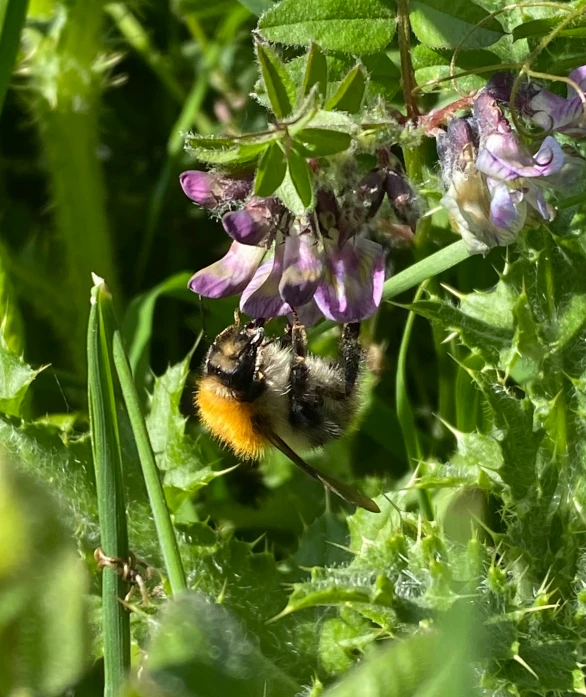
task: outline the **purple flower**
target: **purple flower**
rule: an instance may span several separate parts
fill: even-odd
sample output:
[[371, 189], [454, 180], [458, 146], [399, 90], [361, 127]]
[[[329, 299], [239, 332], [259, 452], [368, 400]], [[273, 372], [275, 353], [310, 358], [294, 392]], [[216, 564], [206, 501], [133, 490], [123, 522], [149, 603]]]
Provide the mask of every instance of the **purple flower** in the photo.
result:
[[[314, 324], [321, 316], [340, 322], [360, 321], [372, 315], [380, 303], [385, 274], [384, 251], [380, 245], [367, 238], [364, 224], [376, 211], [384, 194], [383, 186], [384, 176], [361, 182], [340, 207], [333, 192], [320, 191], [315, 214], [294, 219], [276, 199], [250, 199], [242, 210], [225, 214], [222, 221], [225, 229], [235, 241], [224, 258], [195, 274], [189, 282], [190, 289], [205, 296], [216, 298], [241, 293], [240, 309], [253, 318], [267, 318], [288, 314], [294, 309], [305, 324]], [[352, 211], [351, 200], [359, 211]], [[350, 220], [358, 225], [352, 228]]]
[[450, 215], [452, 223], [462, 236], [472, 253], [486, 253], [495, 246], [506, 246], [515, 240], [534, 209], [542, 219], [552, 220], [553, 212], [547, 203], [541, 190], [542, 182], [552, 183], [550, 178], [562, 169], [565, 157], [561, 147], [553, 137], [547, 137], [534, 156], [521, 145], [495, 99], [489, 91], [483, 90], [475, 101], [473, 119], [452, 119], [446, 132], [438, 136], [438, 150], [444, 183], [447, 191], [441, 202]]
[[[574, 137], [586, 137], [586, 111], [583, 99], [586, 88], [586, 66], [581, 66], [570, 73], [569, 77], [580, 89], [581, 97], [572, 86], [568, 84], [566, 98], [558, 95], [532, 82], [522, 82], [518, 88], [515, 102], [517, 110], [529, 118], [546, 131], [556, 131]], [[499, 102], [509, 104], [515, 77], [510, 73], [498, 73], [491, 78], [486, 89]]]
[[197, 204], [211, 210], [215, 210], [231, 202], [245, 199], [250, 193], [252, 184], [250, 180], [233, 178], [216, 173], [191, 170], [180, 174], [180, 184], [185, 194]]
[[577, 84], [581, 91], [582, 97], [578, 94], [572, 86], [568, 84], [566, 98], [557, 95], [546, 89], [539, 89], [536, 95], [531, 98], [526, 109], [535, 123], [546, 130], [555, 130], [574, 137], [586, 137], [586, 114], [584, 102], [584, 91], [586, 87], [586, 66], [582, 66], [570, 73], [569, 78]]

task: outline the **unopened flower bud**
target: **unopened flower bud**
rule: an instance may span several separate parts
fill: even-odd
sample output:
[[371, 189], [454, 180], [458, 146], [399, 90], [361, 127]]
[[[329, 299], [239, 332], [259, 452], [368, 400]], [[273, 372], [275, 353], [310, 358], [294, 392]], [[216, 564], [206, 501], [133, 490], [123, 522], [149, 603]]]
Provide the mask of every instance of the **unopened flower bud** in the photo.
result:
[[446, 188], [449, 189], [452, 183], [454, 172], [463, 170], [471, 163], [475, 161], [477, 152], [478, 138], [470, 120], [462, 118], [453, 118], [448, 125], [447, 132], [437, 135], [437, 148], [443, 181]]
[[222, 217], [222, 224], [227, 233], [237, 242], [248, 245], [270, 244], [276, 231], [286, 214], [284, 207], [276, 198], [268, 198], [254, 197], [248, 201], [243, 209], [227, 213]]
[[415, 232], [420, 215], [420, 210], [416, 194], [401, 172], [394, 170], [389, 170], [386, 177], [385, 184], [386, 191], [392, 208], [397, 218], [400, 222], [408, 225], [411, 231]]
[[316, 196], [316, 212], [318, 221], [322, 234], [329, 238], [330, 229], [338, 229], [339, 224], [340, 210], [337, 199], [333, 191], [328, 189], [318, 189]]
[[238, 179], [215, 173], [191, 170], [180, 174], [180, 183], [185, 194], [197, 204], [208, 209], [213, 210], [231, 202], [243, 200], [251, 191], [251, 180]]
[[385, 192], [384, 185], [386, 174], [383, 169], [374, 169], [368, 172], [365, 176], [350, 193], [346, 196], [341, 209], [340, 218], [340, 230], [342, 234], [342, 243], [357, 232], [365, 223], [376, 215], [383, 201]]
[[353, 192], [357, 207], [359, 206], [365, 221], [372, 218], [378, 211], [384, 198], [384, 184], [386, 177], [386, 173], [381, 169], [373, 169], [359, 183]]

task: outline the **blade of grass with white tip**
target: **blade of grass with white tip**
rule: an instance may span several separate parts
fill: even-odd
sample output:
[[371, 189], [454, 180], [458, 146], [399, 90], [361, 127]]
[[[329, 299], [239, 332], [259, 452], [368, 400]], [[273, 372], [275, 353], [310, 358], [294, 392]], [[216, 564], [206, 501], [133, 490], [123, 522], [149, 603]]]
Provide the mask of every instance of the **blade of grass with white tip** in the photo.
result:
[[115, 365], [135, 440], [156, 528], [173, 595], [177, 595], [187, 589], [184, 571], [175, 534], [167, 506], [154, 455], [125, 349], [120, 332], [117, 328], [113, 337], [113, 352]]
[[[91, 291], [91, 305], [87, 339], [88, 367], [88, 395], [91, 435], [98, 501], [98, 508], [102, 551], [107, 556], [126, 560], [129, 556], [124, 493], [122, 478], [122, 460], [111, 351], [111, 340], [113, 333], [113, 319], [112, 298], [103, 280], [94, 276], [94, 285]], [[113, 697], [120, 694], [130, 665], [130, 642], [129, 615], [120, 601], [127, 591], [127, 586], [115, 569], [105, 566], [102, 576], [103, 649], [104, 655], [104, 697]]]
[[[396, 408], [410, 467], [413, 471], [417, 470], [422, 459], [423, 455], [419, 440], [407, 389], [406, 378], [406, 365], [409, 345], [415, 316], [414, 312], [409, 312], [403, 335], [399, 352], [396, 377]], [[418, 492], [423, 515], [429, 520], [433, 520], [433, 511], [428, 491], [421, 488]], [[420, 286], [413, 301], [418, 301], [426, 287], [425, 281]]]

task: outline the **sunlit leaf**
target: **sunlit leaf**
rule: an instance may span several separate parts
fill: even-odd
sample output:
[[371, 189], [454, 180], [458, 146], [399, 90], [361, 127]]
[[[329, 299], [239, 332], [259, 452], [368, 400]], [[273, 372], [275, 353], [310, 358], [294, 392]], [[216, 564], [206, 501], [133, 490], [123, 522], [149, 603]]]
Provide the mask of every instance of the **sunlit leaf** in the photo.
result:
[[28, 365], [21, 356], [14, 353], [8, 346], [0, 328], [0, 412], [14, 416], [19, 416], [24, 398], [30, 385], [42, 369], [35, 370]]
[[256, 50], [266, 91], [273, 111], [278, 119], [282, 119], [291, 113], [295, 99], [295, 87], [284, 66], [274, 51], [261, 43], [257, 43]]
[[325, 56], [319, 47], [316, 43], [312, 43], [307, 56], [307, 60], [302, 87], [304, 95], [308, 95], [314, 85], [318, 85], [318, 92], [324, 97], [327, 90], [328, 72], [327, 61]]
[[392, 38], [395, 30], [395, 19], [393, 9], [383, 0], [363, 0], [359, 3], [349, 3], [344, 0], [317, 0], [310, 4], [299, 3], [295, 0], [284, 0], [267, 11], [259, 21], [260, 32], [268, 40], [293, 45], [309, 45], [316, 41], [325, 51], [341, 51], [356, 54], [374, 53], [385, 48]]
[[467, 0], [456, 0], [448, 4], [440, 0], [414, 0], [410, 5], [410, 18], [413, 31], [419, 40], [428, 47], [435, 48], [456, 48], [469, 32], [474, 30], [462, 45], [463, 49], [477, 49], [492, 45], [504, 35], [504, 31], [497, 19], [491, 19], [475, 29], [475, 25], [480, 21], [488, 17], [488, 13], [477, 5]]
[[311, 128], [306, 128], [296, 133], [295, 136], [296, 149], [305, 157], [321, 157], [335, 154], [347, 150], [352, 142], [352, 138], [349, 134], [329, 129]]
[[287, 168], [285, 157], [282, 149], [278, 143], [271, 143], [259, 161], [257, 168], [254, 187], [255, 194], [259, 196], [266, 197], [271, 196], [281, 184], [284, 178]]
[[309, 209], [313, 205], [314, 197], [311, 169], [305, 158], [293, 149], [288, 152], [288, 171], [292, 183], [304, 209]]
[[350, 113], [356, 113], [360, 109], [366, 88], [366, 77], [363, 69], [360, 65], [356, 65], [344, 78], [336, 90], [326, 103], [326, 109], [333, 110], [344, 111]]

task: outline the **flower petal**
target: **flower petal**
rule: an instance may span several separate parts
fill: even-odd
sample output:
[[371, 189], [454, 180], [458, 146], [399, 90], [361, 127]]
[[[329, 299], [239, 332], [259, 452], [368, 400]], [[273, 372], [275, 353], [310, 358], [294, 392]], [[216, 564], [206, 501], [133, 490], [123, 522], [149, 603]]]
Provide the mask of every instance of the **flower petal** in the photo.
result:
[[532, 119], [535, 123], [546, 130], [557, 129], [561, 129], [579, 120], [583, 110], [582, 102], [578, 96], [571, 99], [565, 99], [547, 90], [543, 89], [530, 101], [530, 107], [533, 112]]
[[213, 209], [230, 202], [244, 199], [251, 190], [251, 181], [242, 179], [236, 179], [215, 173], [196, 170], [191, 170], [181, 173], [180, 178], [180, 184], [185, 194], [198, 205], [209, 209]]
[[521, 177], [535, 177], [546, 176], [556, 173], [562, 168], [564, 161], [564, 154], [558, 142], [551, 136], [546, 137], [536, 155], [532, 157], [519, 145], [514, 134], [510, 133], [505, 135], [493, 134], [486, 139], [486, 146], [479, 152], [476, 162], [477, 169], [488, 176], [504, 181], [514, 181]]
[[513, 230], [507, 230], [496, 225], [491, 219], [491, 209], [492, 199], [488, 184], [494, 189], [499, 186], [501, 182], [489, 178], [487, 182], [472, 166], [465, 172], [456, 172], [451, 186], [440, 202], [449, 214], [451, 223], [455, 230], [460, 233], [471, 254], [485, 254], [496, 246], [509, 244], [516, 239], [518, 232], [524, 223], [526, 207], [522, 200], [519, 204], [519, 213], [520, 217]]
[[287, 236], [284, 247], [283, 273], [279, 285], [279, 291], [282, 299], [292, 307], [296, 308], [307, 303], [312, 299], [316, 289], [323, 275], [324, 268], [323, 261], [323, 247], [319, 245], [311, 232], [308, 230], [300, 234]]
[[339, 322], [353, 322], [365, 319], [375, 312], [381, 301], [385, 272], [385, 255], [382, 246], [366, 238], [353, 238], [340, 249], [335, 245], [328, 245], [326, 252], [326, 272], [314, 295], [319, 308], [327, 318]]
[[274, 198], [263, 199], [265, 198], [254, 197], [247, 202], [244, 209], [227, 213], [222, 217], [222, 224], [227, 233], [236, 241], [248, 245], [257, 245], [264, 240], [270, 241], [283, 219], [283, 206]]
[[221, 298], [242, 292], [250, 282], [263, 258], [266, 253], [266, 249], [257, 247], [245, 246], [234, 241], [227, 253], [223, 258], [211, 265], [197, 272], [190, 280], [188, 286], [190, 290], [206, 297]]
[[274, 257], [264, 262], [260, 267], [248, 285], [242, 293], [240, 304], [240, 310], [255, 319], [280, 316], [291, 312], [291, 308], [282, 299], [279, 292], [279, 283], [282, 275], [284, 251], [284, 243], [276, 244]]
[[533, 208], [537, 210], [543, 219], [550, 222], [555, 216], [555, 212], [551, 206], [546, 201], [542, 191], [534, 184], [530, 182], [527, 182], [528, 186], [525, 192], [524, 198]]
[[[570, 73], [568, 77], [580, 87], [583, 92], [586, 90], [586, 65], [575, 69]], [[572, 86], [568, 84], [568, 92], [567, 90], [568, 99], [570, 99], [578, 96], [575, 90]]]
[[490, 219], [493, 224], [504, 230], [509, 230], [516, 233], [520, 230], [524, 221], [524, 217], [519, 212], [516, 205], [522, 200], [522, 192], [511, 190], [504, 184], [499, 182], [493, 187], [491, 192]]

